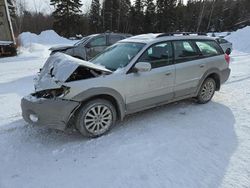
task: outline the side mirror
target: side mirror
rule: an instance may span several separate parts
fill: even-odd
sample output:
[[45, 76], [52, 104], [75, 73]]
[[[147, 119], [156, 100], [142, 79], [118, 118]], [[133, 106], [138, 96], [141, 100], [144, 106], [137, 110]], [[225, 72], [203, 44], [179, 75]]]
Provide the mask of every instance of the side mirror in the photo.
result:
[[150, 63], [146, 62], [139, 62], [135, 65], [134, 70], [135, 68], [135, 72], [147, 72], [151, 71], [152, 68]]
[[228, 55], [232, 54], [231, 53], [231, 49], [229, 48], [227, 49], [226, 49], [225, 53]]

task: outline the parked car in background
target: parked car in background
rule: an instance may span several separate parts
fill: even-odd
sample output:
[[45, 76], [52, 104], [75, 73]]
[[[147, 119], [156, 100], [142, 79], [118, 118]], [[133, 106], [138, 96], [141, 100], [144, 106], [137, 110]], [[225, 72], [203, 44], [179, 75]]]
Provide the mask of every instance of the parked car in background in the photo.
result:
[[84, 60], [88, 60], [92, 58], [98, 54], [102, 52], [109, 46], [114, 44], [119, 41], [132, 36], [133, 35], [128, 34], [114, 33], [106, 32], [108, 33], [96, 34], [90, 35], [83, 38], [73, 46], [58, 46], [50, 48], [51, 52], [51, 55], [56, 53], [57, 52], [61, 52], [80, 59]]
[[233, 44], [225, 39], [221, 37], [216, 37], [216, 39], [215, 39], [220, 45], [225, 53], [229, 55], [230, 54], [231, 54], [233, 48]]
[[64, 130], [72, 123], [84, 136], [93, 137], [101, 136], [109, 130], [115, 123], [117, 119], [122, 120], [126, 115], [164, 104], [176, 101], [195, 97], [198, 103], [204, 104], [210, 101], [216, 91], [220, 90], [221, 86], [230, 76], [229, 60], [217, 42], [212, 38], [205, 36], [198, 36], [159, 34], [146, 34], [133, 37], [120, 41], [108, 48], [102, 53], [91, 59], [91, 62], [80, 60], [61, 53], [57, 53], [48, 59], [43, 68], [35, 85], [36, 91], [30, 95], [23, 98], [21, 104], [23, 117], [27, 122], [35, 125], [46, 126], [56, 129]]

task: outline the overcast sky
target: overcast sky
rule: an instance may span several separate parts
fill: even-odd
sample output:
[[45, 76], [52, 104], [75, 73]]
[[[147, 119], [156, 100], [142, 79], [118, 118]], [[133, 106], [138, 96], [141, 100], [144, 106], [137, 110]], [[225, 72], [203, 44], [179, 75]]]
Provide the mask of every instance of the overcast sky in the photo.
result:
[[[34, 10], [37, 10], [39, 12], [44, 12], [48, 13], [52, 12], [53, 8], [53, 7], [50, 6], [50, 0], [18, 0], [21, 1], [25, 1], [26, 3], [26, 7], [27, 5], [28, 9], [36, 11]], [[85, 12], [89, 9], [91, 2], [91, 0], [82, 0], [83, 6], [83, 11]], [[187, 0], [183, 0], [185, 4], [187, 1]], [[131, 0], [132, 3], [135, 0]]]

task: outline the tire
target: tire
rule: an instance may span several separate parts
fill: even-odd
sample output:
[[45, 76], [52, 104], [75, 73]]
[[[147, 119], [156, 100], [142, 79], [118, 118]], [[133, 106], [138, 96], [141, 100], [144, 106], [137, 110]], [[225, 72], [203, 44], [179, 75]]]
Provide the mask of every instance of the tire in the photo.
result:
[[86, 103], [79, 112], [76, 123], [76, 127], [83, 136], [95, 138], [101, 136], [109, 131], [116, 121], [117, 115], [116, 109], [112, 103], [106, 100], [102, 99], [96, 99]]
[[214, 79], [212, 78], [207, 78], [203, 83], [201, 87], [197, 97], [197, 101], [199, 104], [203, 104], [207, 103], [213, 98], [216, 88], [216, 83]]

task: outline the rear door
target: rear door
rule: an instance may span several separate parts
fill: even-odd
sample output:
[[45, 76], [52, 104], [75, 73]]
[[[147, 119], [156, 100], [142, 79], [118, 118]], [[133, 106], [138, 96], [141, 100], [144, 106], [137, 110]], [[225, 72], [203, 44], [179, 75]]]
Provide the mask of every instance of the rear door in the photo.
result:
[[174, 91], [175, 91], [175, 97], [180, 97], [188, 95], [195, 93], [196, 90], [198, 86], [199, 82], [206, 70], [206, 64], [203, 59], [201, 61], [202, 55], [198, 48], [193, 41], [189, 40], [182, 40], [178, 41], [173, 41], [173, 42], [175, 57], [176, 75]]
[[152, 47], [148, 48], [138, 60], [137, 62], [148, 62], [152, 65], [152, 70], [148, 72], [133, 73], [133, 72], [127, 74], [126, 81], [126, 85], [125, 86], [127, 91], [126, 96], [127, 110], [130, 112], [138, 111], [138, 110], [152, 106], [157, 105], [160, 103], [173, 99], [174, 92], [173, 92], [175, 76], [175, 66], [173, 63], [173, 56], [171, 42], [163, 42], [150, 46]]

